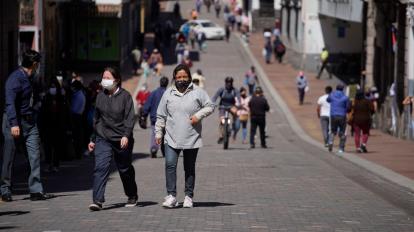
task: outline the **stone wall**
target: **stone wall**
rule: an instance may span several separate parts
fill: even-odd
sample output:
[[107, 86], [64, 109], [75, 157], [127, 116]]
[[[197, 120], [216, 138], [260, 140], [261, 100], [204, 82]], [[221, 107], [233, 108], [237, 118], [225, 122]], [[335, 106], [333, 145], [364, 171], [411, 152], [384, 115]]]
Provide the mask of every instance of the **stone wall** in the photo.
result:
[[275, 25], [275, 20], [276, 18], [280, 18], [280, 11], [276, 10], [274, 12], [274, 16], [272, 17], [268, 17], [260, 16], [260, 14], [259, 10], [253, 10], [251, 14], [252, 18], [252, 30], [255, 32], [259, 32], [266, 28], [270, 28], [273, 29]]

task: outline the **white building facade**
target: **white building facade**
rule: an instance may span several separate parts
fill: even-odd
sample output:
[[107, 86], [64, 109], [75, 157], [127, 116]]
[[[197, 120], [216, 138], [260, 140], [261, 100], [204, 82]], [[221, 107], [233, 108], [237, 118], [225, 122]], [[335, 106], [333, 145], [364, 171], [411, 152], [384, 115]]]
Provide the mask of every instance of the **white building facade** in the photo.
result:
[[[291, 62], [300, 68], [315, 71], [319, 61], [319, 55], [323, 47], [329, 48], [333, 65], [332, 71], [344, 76], [345, 79], [360, 72], [360, 64], [356, 63], [360, 59], [360, 54], [363, 49], [362, 42], [362, 4], [360, 0], [301, 0], [281, 0], [282, 8], [281, 12], [282, 26], [282, 37], [285, 42], [297, 55], [291, 58]], [[336, 65], [342, 57], [347, 57], [352, 56], [351, 60], [356, 62], [347, 64]], [[348, 70], [354, 70], [352, 75]]]

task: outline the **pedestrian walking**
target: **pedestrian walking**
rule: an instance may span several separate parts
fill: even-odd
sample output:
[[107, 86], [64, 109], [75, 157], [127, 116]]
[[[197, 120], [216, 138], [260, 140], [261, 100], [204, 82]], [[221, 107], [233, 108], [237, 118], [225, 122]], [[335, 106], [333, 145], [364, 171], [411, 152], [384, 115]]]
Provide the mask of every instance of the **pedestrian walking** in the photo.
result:
[[80, 81], [75, 80], [71, 85], [71, 92], [72, 92], [70, 109], [71, 127], [74, 151], [75, 151], [75, 159], [81, 159], [84, 149], [82, 149], [86, 146], [84, 143], [85, 127], [84, 114], [86, 106], [86, 96], [84, 91], [83, 86]]
[[207, 11], [207, 13], [210, 13], [210, 9], [212, 2], [211, 1], [213, 0], [204, 0], [204, 3], [206, 7]]
[[111, 161], [113, 157], [117, 167], [123, 184], [125, 194], [128, 198], [125, 207], [132, 207], [137, 205], [138, 199], [137, 186], [135, 180], [135, 171], [132, 165], [132, 151], [134, 143], [133, 135], [134, 121], [134, 109], [132, 97], [126, 90], [121, 87], [121, 77], [119, 71], [114, 68], [106, 67], [102, 75], [102, 80], [101, 84], [104, 90], [99, 93], [96, 100], [96, 110], [94, 118], [94, 133], [88, 146], [90, 152], [95, 151], [95, 162], [93, 188], [93, 203], [88, 207], [92, 211], [97, 211], [101, 210], [105, 201], [105, 188], [109, 177]]
[[255, 138], [257, 127], [259, 127], [261, 146], [263, 148], [267, 148], [265, 131], [266, 125], [266, 112], [268, 112], [270, 108], [266, 99], [263, 94], [263, 89], [258, 85], [255, 89], [255, 93], [250, 100], [248, 104], [250, 111], [250, 148], [255, 148]]
[[346, 117], [348, 112], [350, 108], [350, 102], [348, 97], [343, 93], [344, 87], [342, 84], [338, 84], [335, 91], [334, 91], [328, 96], [327, 100], [330, 104], [330, 117], [331, 129], [328, 144], [328, 150], [331, 152], [333, 148], [334, 138], [337, 134], [340, 140], [339, 149], [338, 153], [343, 153], [345, 148], [346, 136], [346, 126], [347, 122]]
[[183, 36], [178, 38], [178, 42], [175, 49], [176, 54], [177, 58], [177, 64], [181, 64], [184, 58], [184, 54], [186, 49], [185, 40]]
[[351, 122], [353, 126], [354, 133], [354, 137], [356, 149], [358, 153], [367, 153], [367, 145], [371, 123], [371, 117], [374, 112], [374, 107], [371, 101], [365, 98], [364, 92], [359, 90], [355, 95], [355, 99], [352, 104], [351, 110], [352, 114]]
[[325, 94], [319, 97], [317, 103], [317, 115], [320, 120], [321, 127], [323, 138], [323, 142], [324, 140], [325, 147], [328, 147], [329, 132], [330, 122], [330, 103], [326, 101], [328, 97], [332, 91], [332, 87], [330, 86], [326, 86], [325, 89]]
[[214, 0], [214, 5], [216, 16], [216, 18], [220, 18], [221, 6], [220, 0]]
[[30, 200], [34, 201], [41, 200], [45, 200], [52, 197], [52, 195], [45, 193], [41, 182], [40, 171], [40, 141], [38, 129], [36, 123], [36, 117], [35, 112], [32, 107], [35, 99], [32, 88], [32, 84], [39, 69], [41, 57], [39, 53], [33, 50], [29, 50], [23, 54], [21, 67], [10, 74], [5, 84], [5, 111], [3, 116], [2, 129], [4, 141], [1, 177], [0, 185], [2, 197], [2, 201], [7, 202], [12, 201], [12, 172], [13, 164], [16, 152], [16, 147], [22, 144], [26, 149], [27, 156], [30, 166], [30, 174], [28, 180], [28, 184], [30, 195]]
[[299, 95], [299, 104], [302, 105], [303, 105], [305, 96], [305, 92], [307, 91], [308, 85], [307, 79], [303, 72], [304, 71], [300, 71], [298, 76], [296, 78], [296, 83]]
[[141, 51], [137, 48], [139, 47], [135, 47], [132, 51], [131, 53], [132, 57], [133, 65], [133, 75], [138, 74], [139, 69], [141, 64]]
[[195, 49], [196, 35], [197, 34], [195, 28], [196, 27], [191, 26], [190, 29], [189, 35], [189, 39], [191, 46], [192, 49]]
[[249, 117], [250, 111], [249, 104], [251, 97], [247, 95], [247, 91], [244, 87], [240, 87], [240, 101], [236, 98], [235, 97], [236, 103], [238, 110], [237, 112], [238, 120], [235, 122], [242, 125], [237, 125], [236, 128], [237, 129], [234, 134], [234, 140], [237, 136], [238, 130], [239, 130], [241, 126], [242, 130], [242, 143], [245, 144], [247, 143], [247, 125]]
[[[203, 3], [202, 0], [195, 0], [196, 10], [197, 13], [201, 13], [201, 8]], [[194, 18], [192, 19], [196, 19], [198, 18]]]
[[224, 5], [223, 14], [224, 20], [226, 23], [227, 24], [229, 22], [230, 10], [229, 6], [226, 4]]
[[149, 92], [147, 83], [144, 83], [141, 87], [141, 88], [138, 92], [136, 96], [137, 107], [136, 107], [138, 115], [141, 113], [142, 109], [142, 108], [146, 102], [150, 94], [150, 90]]
[[66, 116], [68, 111], [67, 109], [66, 100], [56, 79], [54, 79], [50, 85], [46, 94], [43, 100], [41, 109], [40, 114], [40, 123], [42, 130], [41, 136], [42, 142], [45, 152], [45, 160], [48, 165], [47, 172], [58, 172], [61, 156], [64, 152], [65, 142], [63, 138], [66, 136]]
[[[160, 87], [159, 87], [153, 91], [151, 93], [148, 98], [143, 107], [143, 110], [141, 116], [141, 120], [145, 122], [148, 115], [150, 116], [151, 128], [150, 152], [152, 158], [156, 158], [160, 146], [156, 143], [155, 138], [155, 126], [157, 115], [156, 116], [158, 106], [163, 95], [167, 87], [168, 87], [169, 81], [167, 77], [164, 77], [160, 78]], [[165, 157], [164, 148], [165, 147], [161, 146], [161, 151], [163, 156]]]
[[259, 82], [257, 74], [254, 66], [252, 66], [249, 68], [251, 69], [246, 72], [245, 77], [244, 84], [248, 87], [249, 93], [250, 97], [251, 96], [255, 93], [254, 92], [256, 86]]
[[192, 76], [192, 81], [193, 83], [201, 88], [204, 88], [205, 84], [205, 82], [206, 78], [203, 76], [202, 71], [201, 69], [197, 69], [196, 74], [195, 72]]
[[226, 42], [229, 42], [230, 37], [231, 33], [230, 25], [227, 23], [226, 22], [225, 28], [225, 32]]
[[391, 104], [390, 103], [391, 119], [391, 126], [389, 130], [390, 133], [395, 133], [397, 129], [397, 125], [398, 109], [397, 98], [396, 89], [396, 85], [395, 80], [391, 85], [389, 89], [389, 100]]
[[155, 75], [159, 76], [163, 67], [163, 58], [161, 54], [157, 48], [155, 48], [152, 53], [150, 57], [149, 58], [149, 66], [153, 71], [155, 74]]
[[196, 36], [199, 49], [199, 51], [204, 52], [205, 52], [205, 51], [207, 47], [206, 40], [206, 36], [204, 32], [200, 31], [199, 31]]
[[191, 74], [189, 68], [184, 65], [179, 65], [174, 69], [173, 76], [175, 84], [166, 90], [161, 100], [157, 110], [157, 118], [155, 126], [156, 136], [155, 134], [157, 144], [161, 145], [163, 137], [164, 138], [165, 154], [165, 167], [167, 196], [162, 204], [163, 207], [170, 208], [178, 206], [176, 187], [176, 171], [179, 154], [183, 151], [185, 179], [185, 195], [183, 207], [188, 208], [193, 207], [193, 201], [195, 181], [195, 164], [199, 148], [203, 146], [201, 137], [202, 127], [201, 123], [204, 118], [211, 114], [214, 110], [214, 105], [211, 101], [207, 93], [202, 89], [195, 86], [191, 83]]
[[283, 57], [286, 51], [286, 47], [285, 46], [282, 42], [279, 37], [276, 37], [274, 40], [273, 45], [275, 57], [275, 59], [279, 61], [279, 63], [282, 63], [283, 59]]
[[[319, 72], [318, 71], [317, 79], [321, 79], [320, 78], [324, 69], [327, 69], [327, 67], [329, 60], [329, 52], [327, 48], [323, 48], [320, 56], [320, 60], [321, 64]], [[329, 70], [328, 71], [329, 73]]]
[[192, 10], [190, 13], [190, 18], [193, 20], [197, 20], [199, 12], [197, 10], [193, 9]]
[[180, 6], [179, 1], [177, 0], [174, 5], [173, 10], [174, 15], [176, 18], [180, 18], [181, 17]]
[[265, 44], [262, 52], [265, 59], [266, 64], [270, 64], [271, 60], [272, 50], [272, 46], [270, 40], [267, 40]]

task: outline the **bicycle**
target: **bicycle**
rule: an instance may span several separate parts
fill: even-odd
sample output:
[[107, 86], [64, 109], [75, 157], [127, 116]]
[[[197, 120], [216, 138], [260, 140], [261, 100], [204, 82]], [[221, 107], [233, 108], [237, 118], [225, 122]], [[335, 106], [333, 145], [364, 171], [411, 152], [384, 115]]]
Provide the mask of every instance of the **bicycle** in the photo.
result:
[[221, 110], [225, 110], [224, 115], [225, 116], [221, 117], [220, 124], [221, 129], [223, 138], [223, 149], [228, 149], [229, 141], [231, 134], [232, 130], [231, 126], [232, 124], [232, 120], [230, 116], [233, 112], [235, 108], [234, 106], [220, 106], [219, 109]]

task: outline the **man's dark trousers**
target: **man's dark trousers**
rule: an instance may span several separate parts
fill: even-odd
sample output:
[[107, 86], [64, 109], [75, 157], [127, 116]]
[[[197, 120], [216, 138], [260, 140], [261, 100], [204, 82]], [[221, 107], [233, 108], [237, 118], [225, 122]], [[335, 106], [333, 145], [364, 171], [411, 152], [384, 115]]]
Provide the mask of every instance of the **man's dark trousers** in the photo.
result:
[[265, 135], [266, 120], [265, 117], [252, 117], [250, 123], [251, 121], [250, 139], [250, 143], [251, 145], [255, 145], [255, 136], [256, 132], [258, 126], [259, 128], [260, 134], [261, 146], [266, 146]]
[[137, 186], [135, 180], [135, 171], [132, 165], [132, 152], [134, 141], [132, 138], [129, 138], [128, 148], [124, 149], [120, 149], [120, 141], [112, 142], [106, 140], [98, 136], [96, 139], [95, 148], [95, 168], [94, 172], [93, 195], [93, 201], [97, 203], [101, 203], [105, 202], [104, 193], [105, 195], [105, 188], [109, 177], [110, 171], [110, 167], [111, 161], [113, 156], [121, 178], [123, 185], [125, 194], [129, 197], [137, 197]]

